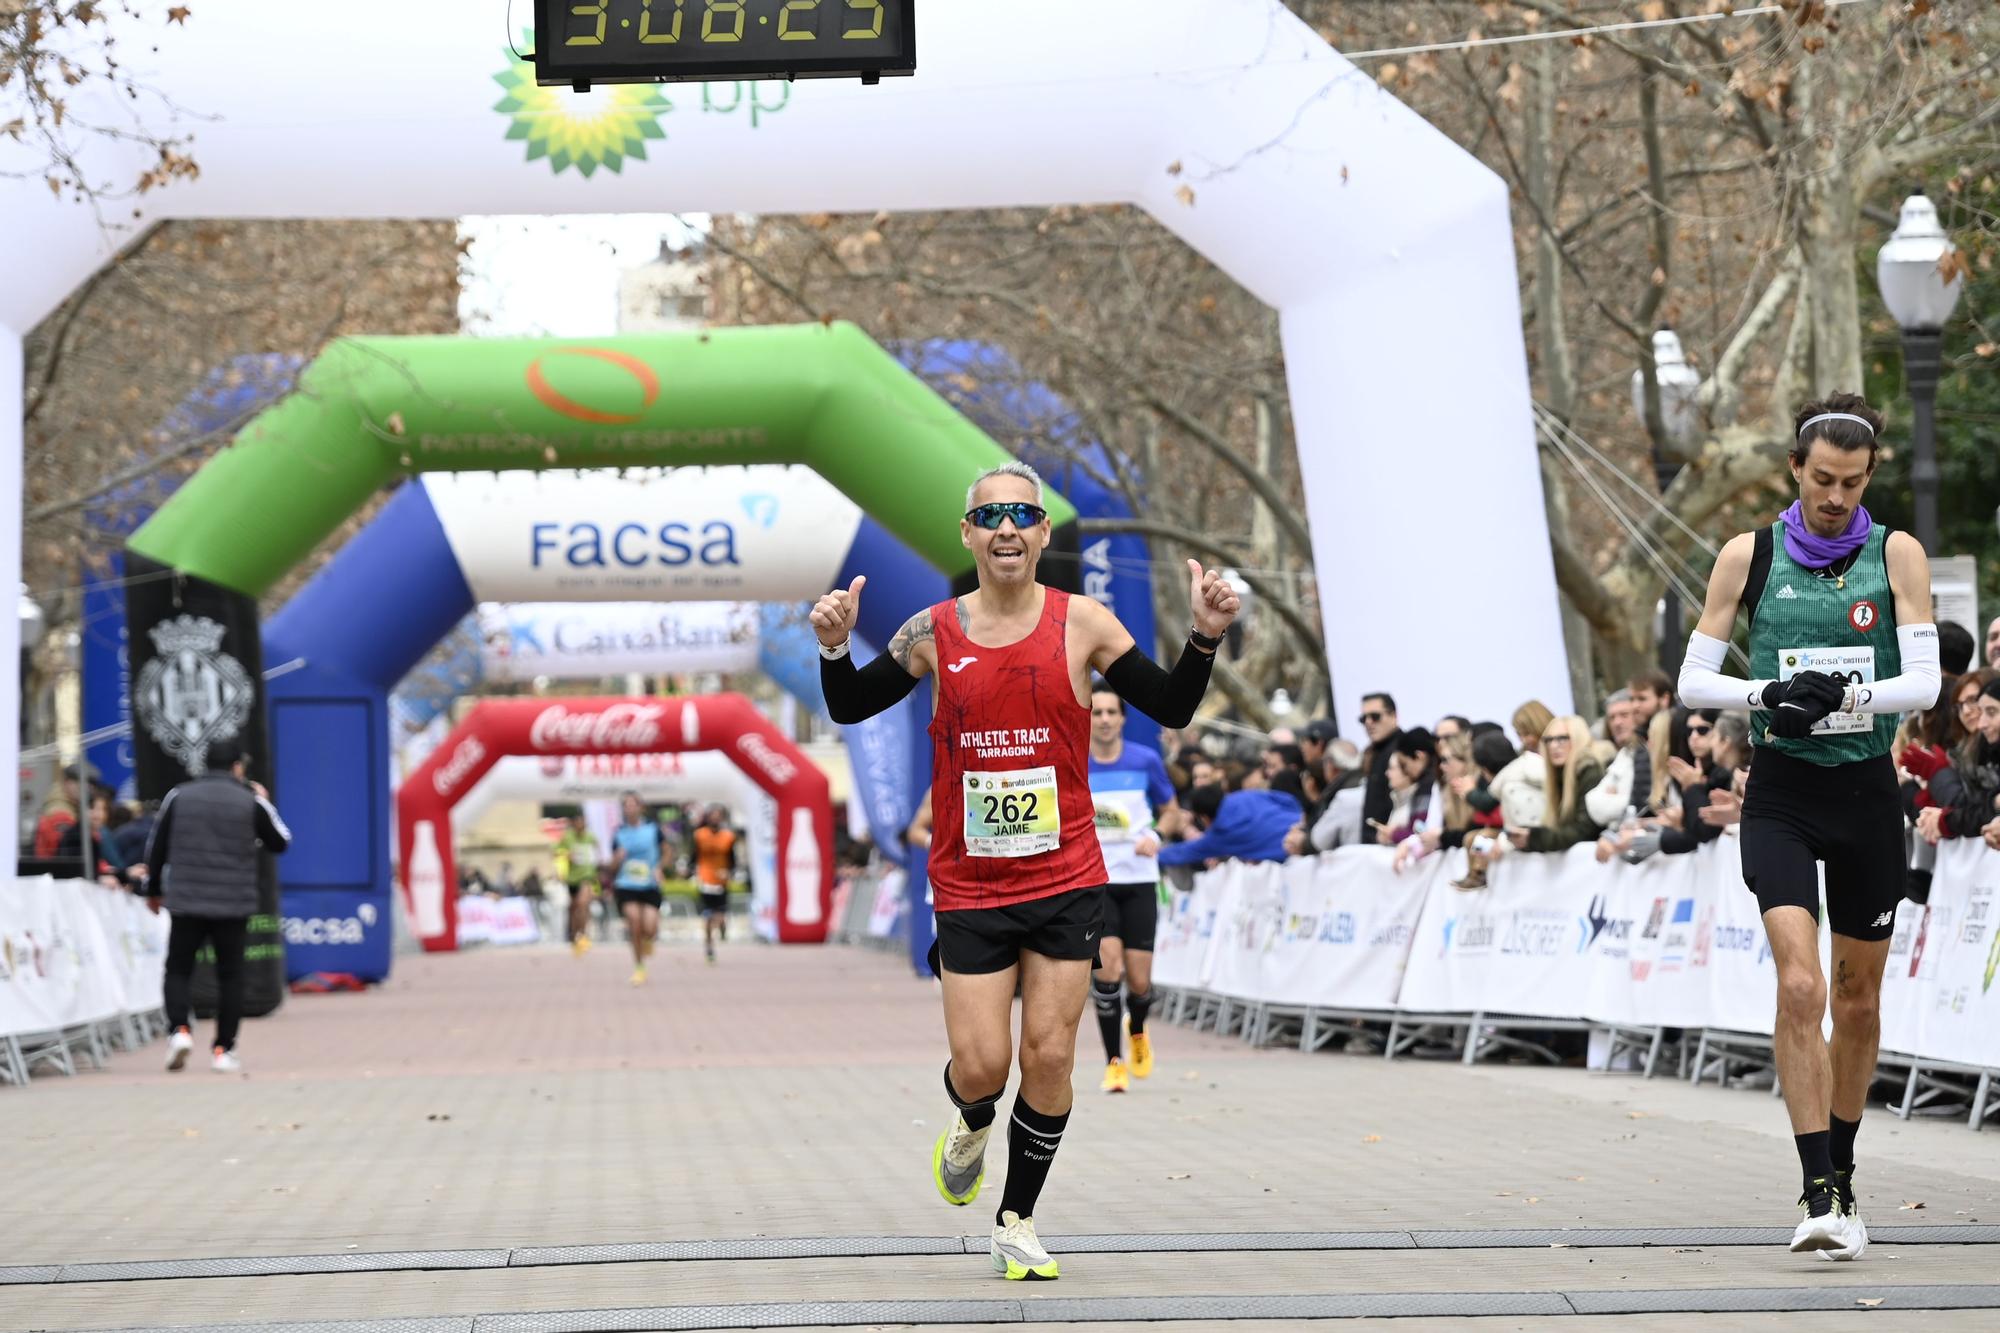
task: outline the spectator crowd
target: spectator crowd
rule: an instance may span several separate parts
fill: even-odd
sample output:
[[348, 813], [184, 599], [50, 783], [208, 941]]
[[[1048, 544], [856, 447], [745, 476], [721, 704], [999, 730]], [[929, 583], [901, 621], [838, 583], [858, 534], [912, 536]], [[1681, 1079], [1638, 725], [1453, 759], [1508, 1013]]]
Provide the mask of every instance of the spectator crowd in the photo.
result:
[[[1390, 692], [1364, 695], [1358, 721], [1366, 746], [1340, 737], [1327, 718], [1271, 732], [1258, 750], [1226, 750], [1183, 733], [1169, 739], [1169, 769], [1187, 817], [1161, 855], [1162, 865], [1201, 867], [1227, 860], [1278, 861], [1355, 845], [1391, 846], [1400, 871], [1444, 849], [1465, 848], [1468, 868], [1455, 887], [1483, 888], [1492, 861], [1505, 855], [1558, 852], [1591, 843], [1600, 862], [1690, 853], [1740, 819], [1752, 748], [1750, 714], [1680, 706], [1665, 672], [1645, 669], [1608, 697], [1602, 718], [1558, 715], [1536, 699], [1520, 704], [1506, 724], [1450, 714], [1426, 723], [1403, 719]], [[1972, 837], [2000, 850], [2000, 618], [1993, 620], [1982, 646], [1959, 624], [1938, 627], [1945, 684], [1934, 708], [1904, 718], [1893, 749], [1913, 838], [1909, 895], [1924, 900], [1938, 842]], [[1975, 650], [1983, 647], [1984, 666], [1973, 666]]]

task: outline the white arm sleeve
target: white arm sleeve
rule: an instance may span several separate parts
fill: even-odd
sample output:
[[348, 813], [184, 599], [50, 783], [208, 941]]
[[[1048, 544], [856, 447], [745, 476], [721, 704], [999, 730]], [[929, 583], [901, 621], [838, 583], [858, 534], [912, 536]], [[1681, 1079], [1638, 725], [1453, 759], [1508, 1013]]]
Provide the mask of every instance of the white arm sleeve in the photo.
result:
[[1906, 711], [1928, 709], [1935, 704], [1941, 687], [1941, 674], [1937, 629], [1934, 623], [1899, 625], [1897, 635], [1902, 671], [1899, 675], [1867, 685], [1849, 686], [1848, 706], [1841, 711], [1870, 714], [1899, 714]]
[[[1727, 642], [1695, 630], [1691, 635], [1680, 673], [1677, 692], [1680, 702], [1686, 706], [1728, 709], [1764, 709], [1763, 692], [1771, 680], [1745, 680], [1722, 674], [1728, 648]], [[1935, 659], [1935, 642], [1933, 638], [1933, 663]]]

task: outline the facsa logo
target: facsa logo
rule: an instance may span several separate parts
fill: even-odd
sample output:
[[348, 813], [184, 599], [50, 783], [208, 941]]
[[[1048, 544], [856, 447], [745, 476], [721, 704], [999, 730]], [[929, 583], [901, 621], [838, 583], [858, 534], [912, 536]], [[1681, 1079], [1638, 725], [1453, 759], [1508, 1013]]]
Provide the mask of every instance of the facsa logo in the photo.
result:
[[727, 521], [716, 519], [701, 523], [698, 530], [691, 523], [669, 522], [655, 529], [631, 521], [608, 528], [589, 520], [564, 524], [547, 520], [531, 524], [531, 567], [537, 569], [560, 562], [573, 569], [621, 567], [633, 570], [655, 564], [673, 569], [695, 563], [708, 567], [741, 566], [736, 547], [736, 527]]
[[285, 917], [283, 921], [283, 934], [287, 945], [359, 945], [364, 943], [366, 930], [376, 924], [379, 914], [372, 903], [362, 903], [354, 915], [346, 918], [309, 918]]

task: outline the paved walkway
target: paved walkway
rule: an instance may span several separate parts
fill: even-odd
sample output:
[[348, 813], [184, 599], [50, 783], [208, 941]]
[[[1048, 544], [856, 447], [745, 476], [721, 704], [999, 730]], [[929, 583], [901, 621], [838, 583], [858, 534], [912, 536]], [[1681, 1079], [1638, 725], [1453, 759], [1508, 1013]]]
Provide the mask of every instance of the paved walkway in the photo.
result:
[[1616, 1328], [1773, 1327], [1812, 1307], [1817, 1328], [1838, 1330], [1896, 1309], [1978, 1307], [1918, 1316], [1926, 1329], [1992, 1328], [2000, 1289], [2000, 1135], [1870, 1111], [1861, 1139], [1865, 1208], [1880, 1239], [1861, 1265], [1828, 1265], [1771, 1243], [1794, 1219], [1796, 1168], [1781, 1107], [1768, 1095], [1572, 1071], [1263, 1051], [1161, 1025], [1159, 1072], [1122, 1099], [1098, 1094], [1094, 1024], [1079, 1037], [1078, 1111], [1037, 1218], [1065, 1267], [1060, 1284], [1003, 1284], [983, 1256], [988, 1208], [947, 1209], [931, 1189], [927, 1153], [949, 1109], [937, 1084], [944, 1051], [935, 989], [892, 956], [838, 948], [781, 950], [736, 944], [712, 970], [685, 944], [657, 960], [651, 985], [632, 990], [619, 949], [499, 951], [402, 959], [392, 983], [364, 996], [298, 997], [245, 1032], [245, 1077], [162, 1073], [159, 1049], [116, 1057], [110, 1069], [0, 1093], [13, 1153], [0, 1219], [0, 1327], [77, 1329], [362, 1320], [404, 1330], [785, 1327], [1177, 1327], [1291, 1328], [1313, 1318], [1403, 1314], [1396, 1326], [1493, 1329], [1548, 1315], [1590, 1314]]

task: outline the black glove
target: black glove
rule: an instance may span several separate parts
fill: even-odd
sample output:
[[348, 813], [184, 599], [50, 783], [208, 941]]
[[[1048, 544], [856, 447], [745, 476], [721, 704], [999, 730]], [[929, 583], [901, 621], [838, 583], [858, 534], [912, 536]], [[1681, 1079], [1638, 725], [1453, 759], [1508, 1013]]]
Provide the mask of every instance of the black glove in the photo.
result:
[[1808, 670], [1800, 672], [1789, 681], [1775, 681], [1766, 686], [1763, 696], [1766, 706], [1773, 714], [1769, 727], [1770, 735], [1789, 739], [1805, 739], [1816, 724], [1828, 716], [1845, 698], [1845, 686], [1824, 673]]

